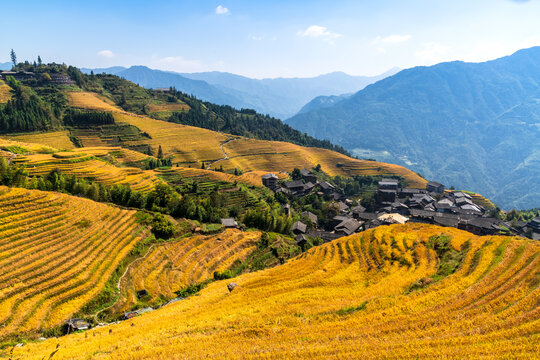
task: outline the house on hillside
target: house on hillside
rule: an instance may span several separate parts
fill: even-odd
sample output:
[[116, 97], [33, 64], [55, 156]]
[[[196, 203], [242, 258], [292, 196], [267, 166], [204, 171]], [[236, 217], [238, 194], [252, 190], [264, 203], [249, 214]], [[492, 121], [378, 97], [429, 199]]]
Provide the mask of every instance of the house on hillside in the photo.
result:
[[86, 330], [90, 328], [90, 324], [82, 319], [78, 318], [74, 318], [67, 321], [66, 322], [67, 328], [68, 326], [68, 333], [81, 330]]
[[53, 73], [49, 74], [50, 78], [51, 78], [50, 83], [56, 85], [75, 85], [75, 84], [71, 78], [67, 75], [61, 74], [55, 74]]
[[314, 226], [317, 226], [318, 222], [318, 218], [317, 215], [313, 214], [314, 213], [307, 211], [305, 211], [301, 213], [301, 215], [306, 217], [310, 219], [310, 220]]
[[298, 195], [303, 193], [304, 191], [304, 184], [302, 180], [294, 180], [292, 181], [288, 181], [284, 183], [283, 184], [283, 185], [286, 189], [290, 191], [290, 193]]
[[39, 74], [36, 74], [32, 72], [20, 71], [2, 71], [1, 73], [0, 71], [0, 76], [5, 80], [6, 80], [8, 76], [12, 76], [15, 80], [20, 81], [32, 79], [37, 79]]
[[441, 194], [443, 193], [445, 189], [443, 185], [437, 182], [433, 181], [429, 181], [426, 186], [426, 190], [430, 192], [433, 192]]
[[272, 190], [276, 188], [277, 187], [278, 177], [278, 176], [272, 173], [267, 173], [261, 177], [262, 181], [262, 184], [266, 187]]
[[236, 228], [238, 227], [238, 223], [233, 219], [235, 218], [222, 218], [221, 221], [222, 226], [223, 226], [226, 228]]
[[362, 224], [355, 219], [349, 218], [348, 218], [335, 226], [334, 230], [336, 234], [341, 234], [347, 236], [352, 234], [356, 232], [360, 228]]
[[304, 234], [300, 234], [296, 236], [295, 241], [296, 239], [296, 244], [301, 247], [305, 246], [307, 243], [307, 239], [305, 235]]
[[397, 190], [398, 188], [398, 180], [394, 179], [391, 179], [385, 178], [378, 182], [378, 189], [387, 190]]
[[532, 231], [539, 232], [540, 232], [540, 218], [536, 218], [532, 220], [526, 225], [530, 228], [534, 230]]
[[493, 235], [497, 233], [501, 230], [499, 220], [494, 218], [476, 217], [472, 217], [469, 219], [463, 219], [459, 222], [458, 227], [459, 229], [468, 231], [476, 235]]
[[313, 183], [313, 184], [317, 183], [317, 177], [310, 171], [306, 169], [304, 169], [300, 171], [301, 175], [304, 180], [304, 181]]
[[302, 221], [298, 221], [293, 224], [292, 231], [295, 235], [304, 234], [306, 233], [307, 229], [307, 225], [301, 222]]
[[322, 182], [318, 182], [317, 185], [322, 193], [327, 194], [332, 193], [335, 189], [335, 187], [333, 185], [326, 181], [320, 181]]

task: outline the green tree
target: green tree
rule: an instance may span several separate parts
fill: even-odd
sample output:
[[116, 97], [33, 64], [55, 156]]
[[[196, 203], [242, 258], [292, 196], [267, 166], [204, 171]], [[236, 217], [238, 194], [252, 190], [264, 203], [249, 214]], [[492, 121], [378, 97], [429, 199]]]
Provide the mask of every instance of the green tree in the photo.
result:
[[161, 145], [159, 145], [157, 157], [158, 159], [162, 159], [163, 157], [163, 151]]
[[42, 65], [42, 60], [39, 54], [37, 60], [37, 65], [40, 66]]
[[12, 48], [10, 54], [11, 62], [12, 62], [14, 67], [16, 67], [17, 63], [17, 58], [15, 53], [13, 49]]

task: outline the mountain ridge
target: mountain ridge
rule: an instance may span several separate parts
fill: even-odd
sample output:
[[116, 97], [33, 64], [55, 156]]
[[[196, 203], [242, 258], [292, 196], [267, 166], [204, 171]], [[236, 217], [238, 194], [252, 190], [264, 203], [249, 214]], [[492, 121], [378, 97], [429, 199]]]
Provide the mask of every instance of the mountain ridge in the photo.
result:
[[187, 74], [168, 71], [151, 69], [142, 65], [136, 65], [128, 68], [123, 67], [99, 68], [94, 69], [86, 68], [80, 69], [86, 73], [100, 73], [104, 72], [123, 77], [128, 80], [148, 88], [168, 87], [173, 86], [183, 92], [194, 95], [203, 100], [222, 105], [228, 105], [238, 108], [252, 108], [261, 113], [284, 119], [294, 115], [306, 104], [316, 97], [321, 96], [340, 95], [346, 93], [352, 93], [363, 88], [367, 85], [395, 73], [399, 69], [395, 68], [376, 76], [352, 76], [339, 71], [308, 78], [294, 78], [254, 79], [226, 72], [213, 71]]
[[[521, 50], [509, 56], [482, 63], [469, 63], [457, 61], [407, 69], [370, 85], [334, 106], [297, 115], [287, 120], [288, 124], [315, 137], [324, 138], [343, 146], [357, 155], [404, 165], [447, 184], [469, 189], [485, 194], [505, 208], [513, 207], [524, 208], [537, 206], [540, 201], [540, 192], [530, 192], [538, 183], [540, 144], [534, 135], [538, 130], [538, 126], [522, 121], [540, 113], [540, 104], [534, 100], [540, 97], [540, 47]], [[521, 111], [518, 120], [508, 112], [515, 108]]]

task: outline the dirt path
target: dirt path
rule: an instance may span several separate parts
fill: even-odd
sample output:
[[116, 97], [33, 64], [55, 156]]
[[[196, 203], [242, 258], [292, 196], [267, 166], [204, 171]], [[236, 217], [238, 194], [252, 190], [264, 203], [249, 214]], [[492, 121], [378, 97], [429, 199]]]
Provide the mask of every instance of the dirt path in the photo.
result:
[[133, 260], [126, 268], [124, 272], [118, 280], [117, 285], [116, 283], [116, 288], [118, 292], [118, 298], [109, 306], [100, 310], [94, 314], [94, 318], [97, 323], [98, 321], [98, 316], [100, 313], [113, 307], [116, 305], [120, 298], [121, 292], [121, 283], [123, 279], [127, 274], [131, 267], [134, 263], [147, 257], [151, 252], [153, 248], [157, 245], [161, 245], [163, 244], [155, 243], [150, 246], [144, 255]]
[[15, 159], [17, 156], [17, 154], [9, 152], [11, 155], [12, 156], [8, 159], [7, 163], [8, 167], [14, 158]]
[[220, 161], [227, 160], [229, 159], [229, 157], [223, 147], [229, 143], [235, 140], [239, 139], [239, 137], [234, 137], [236, 138], [232, 138], [220, 144], [220, 149], [222, 152], [224, 156], [223, 158], [213, 161], [208, 164], [206, 168], [207, 170], [211, 170], [212, 165], [213, 165]]

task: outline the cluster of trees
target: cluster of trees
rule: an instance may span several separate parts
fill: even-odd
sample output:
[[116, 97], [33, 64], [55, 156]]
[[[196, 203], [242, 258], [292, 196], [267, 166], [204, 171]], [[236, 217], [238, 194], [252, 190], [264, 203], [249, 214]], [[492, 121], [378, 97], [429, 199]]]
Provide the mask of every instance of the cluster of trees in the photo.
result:
[[[117, 205], [147, 210], [177, 217], [186, 218], [208, 223], [219, 223], [221, 218], [232, 216], [239, 217], [248, 227], [255, 227], [262, 230], [289, 233], [292, 220], [278, 210], [270, 208], [270, 205], [265, 204], [260, 208], [248, 210], [242, 215], [242, 209], [235, 207], [227, 207], [227, 201], [217, 188], [208, 194], [198, 193], [196, 183], [189, 186], [174, 188], [164, 183], [158, 184], [154, 190], [148, 193], [143, 193], [132, 190], [128, 185], [118, 185], [110, 186], [98, 183], [89, 179], [79, 178], [73, 175], [66, 175], [57, 170], [53, 170], [45, 176], [28, 178], [28, 174], [24, 168], [13, 164], [8, 164], [4, 158], [0, 158], [0, 185], [15, 186], [46, 191], [56, 191], [89, 198], [96, 201], [113, 203]], [[164, 233], [158, 235], [163, 237]]]
[[186, 112], [176, 112], [172, 114], [168, 121], [172, 122], [194, 126], [262, 140], [284, 141], [293, 143], [303, 146], [323, 148], [350, 155], [344, 148], [333, 144], [327, 140], [319, 140], [297, 130], [284, 123], [280, 120], [266, 115], [258, 114], [255, 110], [247, 109], [237, 110], [227, 105], [218, 105], [207, 102], [203, 102], [191, 96], [186, 95], [173, 89], [168, 90], [174, 97], [180, 99], [189, 105], [191, 109]]
[[264, 210], [256, 209], [247, 210], [243, 215], [242, 222], [248, 227], [256, 228], [261, 230], [286, 234], [290, 233], [293, 220], [293, 218], [275, 209], [268, 208]]
[[13, 97], [8, 101], [6, 105], [0, 107], [0, 133], [32, 131], [37, 131], [50, 129], [54, 121], [54, 118], [51, 109], [37, 96], [33, 90], [28, 87], [22, 85], [12, 77], [8, 76], [7, 81], [8, 85], [13, 89]]
[[28, 173], [24, 167], [11, 164], [8, 164], [8, 161], [4, 158], [0, 156], [0, 185], [11, 186], [24, 187], [26, 183], [27, 179]]
[[68, 109], [63, 118], [64, 125], [77, 126], [103, 125], [114, 124], [115, 121], [113, 115], [109, 112], [87, 111], [83, 111], [75, 109]]
[[172, 161], [170, 158], [164, 159], [159, 159], [161, 158], [156, 159], [150, 158], [146, 163], [145, 169], [147, 170], [151, 170], [162, 167], [171, 167], [172, 165]]

